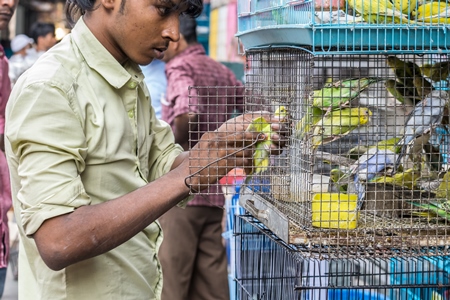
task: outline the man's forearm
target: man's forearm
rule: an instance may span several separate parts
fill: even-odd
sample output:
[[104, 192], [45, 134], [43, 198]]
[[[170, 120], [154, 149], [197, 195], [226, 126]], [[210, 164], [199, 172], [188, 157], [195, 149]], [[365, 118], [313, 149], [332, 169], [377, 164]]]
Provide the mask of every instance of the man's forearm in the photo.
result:
[[144, 229], [172, 207], [188, 196], [189, 190], [184, 184], [184, 178], [188, 175], [188, 165], [181, 166], [177, 161], [179, 167], [158, 179], [135, 191], [116, 199], [100, 204], [80, 207], [70, 214], [62, 215], [45, 221], [33, 236], [44, 261], [52, 270], [59, 270], [78, 262], [104, 253], [122, 244]]

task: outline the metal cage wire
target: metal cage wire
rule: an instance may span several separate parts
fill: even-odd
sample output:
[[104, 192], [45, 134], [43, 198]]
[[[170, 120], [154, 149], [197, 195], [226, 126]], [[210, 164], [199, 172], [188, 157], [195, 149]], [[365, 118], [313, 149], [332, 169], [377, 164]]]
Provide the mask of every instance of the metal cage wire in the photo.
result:
[[263, 300], [268, 299], [328, 300], [347, 299], [375, 299], [379, 300], [396, 299], [402, 300], [443, 299], [450, 299], [450, 289], [448, 256], [389, 257], [329, 258], [317, 258], [305, 257], [294, 245], [290, 245], [281, 240], [256, 219], [250, 216], [236, 216], [234, 234], [237, 246], [235, 251], [237, 271], [234, 277], [237, 286], [236, 293], [236, 299], [248, 300], [253, 299]]
[[431, 53], [435, 51], [445, 51], [449, 49], [450, 40], [447, 34], [449, 19], [448, 1], [418, 2], [414, 0], [407, 1], [403, 7], [393, 6], [392, 1], [399, 5], [400, 1], [381, 0], [377, 1], [353, 0], [308, 0], [304, 1], [292, 0], [238, 0], [238, 31], [237, 35], [246, 49], [250, 50], [264, 46], [285, 45], [309, 46], [313, 47], [314, 54], [322, 55], [331, 53], [350, 54], [382, 54], [388, 51], [393, 54], [414, 53], [418, 51], [425, 53]]
[[[268, 48], [247, 52], [246, 111], [255, 111], [262, 108], [273, 112], [282, 105], [288, 108], [288, 123], [291, 129], [289, 145], [282, 155], [271, 157], [271, 165], [265, 172], [254, 175], [243, 190], [242, 199], [246, 209], [259, 218], [284, 240], [290, 243], [307, 245], [302, 251], [319, 256], [324, 254], [338, 257], [368, 255], [385, 256], [424, 255], [424, 248], [427, 255], [447, 254], [449, 241], [447, 230], [449, 220], [436, 209], [429, 209], [437, 200], [446, 207], [447, 188], [443, 182], [447, 182], [448, 120], [448, 99], [447, 90], [449, 64], [445, 55], [337, 55], [323, 56], [292, 48]], [[410, 72], [394, 63], [409, 65]], [[336, 173], [345, 175], [335, 182]], [[432, 117], [437, 110], [443, 117]], [[401, 98], [395, 91], [406, 94]], [[410, 116], [417, 110], [415, 118]]]

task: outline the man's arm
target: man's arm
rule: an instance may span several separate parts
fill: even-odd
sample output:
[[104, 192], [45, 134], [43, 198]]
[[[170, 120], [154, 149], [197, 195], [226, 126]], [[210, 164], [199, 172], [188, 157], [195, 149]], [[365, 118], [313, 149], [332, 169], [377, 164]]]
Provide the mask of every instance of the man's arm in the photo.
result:
[[53, 270], [59, 270], [77, 262], [102, 254], [120, 245], [141, 231], [172, 207], [188, 196], [190, 190], [185, 185], [185, 178], [192, 175], [188, 182], [194, 190], [198, 191], [217, 181], [235, 166], [248, 167], [252, 166], [253, 142], [257, 139], [258, 133], [244, 132], [253, 116], [241, 116], [222, 125], [217, 131], [204, 134], [199, 142], [190, 152], [184, 152], [176, 159], [170, 172], [156, 180], [137, 190], [116, 199], [99, 204], [80, 207], [73, 212], [46, 220], [33, 235], [40, 254], [46, 264]]

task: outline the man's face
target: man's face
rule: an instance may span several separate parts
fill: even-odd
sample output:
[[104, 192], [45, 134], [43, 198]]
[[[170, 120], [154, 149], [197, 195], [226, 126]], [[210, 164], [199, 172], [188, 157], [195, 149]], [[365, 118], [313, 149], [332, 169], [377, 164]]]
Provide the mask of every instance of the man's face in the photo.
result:
[[116, 0], [114, 9], [105, 25], [109, 34], [109, 43], [114, 47], [109, 51], [120, 61], [128, 58], [137, 63], [143, 65], [150, 63], [154, 59], [162, 59], [166, 50], [171, 42], [178, 41], [179, 37], [179, 16], [182, 11], [181, 8], [175, 11], [174, 7], [182, 0], [126, 0], [122, 8], [122, 1]]
[[12, 16], [13, 16], [16, 7], [18, 2], [18, 0], [0, 0], [0, 30], [3, 30], [7, 28]]
[[56, 44], [56, 40], [55, 35], [54, 33], [48, 33], [46, 36], [42, 37], [39, 38], [39, 42], [41, 46], [42, 44], [41, 48], [45, 49], [45, 51], [49, 50], [50, 48]]

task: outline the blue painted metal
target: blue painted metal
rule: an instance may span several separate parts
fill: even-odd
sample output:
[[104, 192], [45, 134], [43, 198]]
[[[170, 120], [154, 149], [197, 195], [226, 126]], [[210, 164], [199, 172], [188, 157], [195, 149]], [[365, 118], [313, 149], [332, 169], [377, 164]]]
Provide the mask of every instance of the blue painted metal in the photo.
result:
[[238, 31], [236, 35], [247, 50], [257, 47], [281, 45], [291, 45], [311, 47], [314, 54], [380, 54], [386, 53], [395, 54], [417, 53], [419, 51], [424, 54], [439, 53], [447, 53], [450, 48], [450, 34], [447, 34], [449, 28], [448, 24], [441, 24], [435, 25], [430, 23], [425, 25], [384, 23], [378, 24], [352, 23], [352, 18], [347, 18], [336, 23], [320, 21], [317, 16], [323, 14], [330, 14], [331, 10], [316, 11], [312, 1], [292, 1], [280, 4], [280, 0], [273, 1], [265, 0], [238, 0]]

